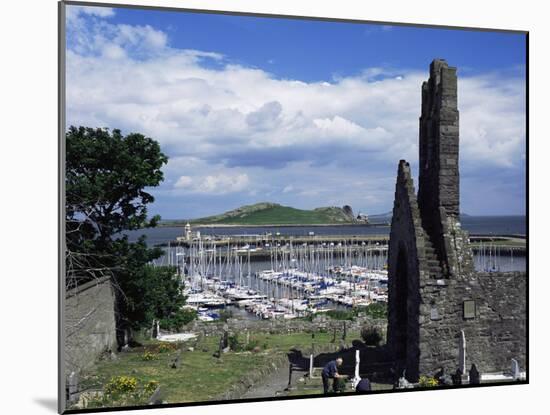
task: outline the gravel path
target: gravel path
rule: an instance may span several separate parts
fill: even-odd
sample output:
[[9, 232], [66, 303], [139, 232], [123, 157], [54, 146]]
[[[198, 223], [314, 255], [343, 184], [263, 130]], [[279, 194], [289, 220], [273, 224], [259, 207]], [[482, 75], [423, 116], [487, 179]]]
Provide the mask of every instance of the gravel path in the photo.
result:
[[[248, 390], [241, 398], [251, 398], [274, 397], [279, 395], [279, 392], [283, 391], [288, 386], [288, 376], [289, 372], [288, 365], [284, 365], [275, 371], [262, 382], [259, 382]], [[297, 373], [293, 373], [293, 381], [295, 381], [295, 377], [300, 375]]]

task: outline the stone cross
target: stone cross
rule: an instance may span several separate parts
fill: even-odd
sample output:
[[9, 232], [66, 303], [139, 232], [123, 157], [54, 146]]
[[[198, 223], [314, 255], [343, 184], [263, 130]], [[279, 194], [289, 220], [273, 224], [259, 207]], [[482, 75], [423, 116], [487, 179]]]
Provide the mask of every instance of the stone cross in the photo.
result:
[[360, 350], [356, 350], [355, 359], [355, 370], [354, 377], [352, 381], [353, 388], [356, 388], [357, 385], [361, 379], [359, 374], [360, 358]]

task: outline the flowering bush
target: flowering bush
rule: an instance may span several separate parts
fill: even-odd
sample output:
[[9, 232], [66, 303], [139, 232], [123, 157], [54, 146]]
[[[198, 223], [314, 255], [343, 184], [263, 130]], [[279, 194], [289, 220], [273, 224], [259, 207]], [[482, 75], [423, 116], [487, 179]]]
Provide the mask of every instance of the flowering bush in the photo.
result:
[[158, 353], [163, 353], [176, 350], [178, 346], [176, 345], [178, 344], [170, 343], [161, 343], [157, 348]]
[[111, 378], [109, 382], [104, 386], [105, 393], [110, 394], [126, 393], [135, 391], [137, 386], [137, 379], [133, 377], [127, 376], [116, 376]]
[[146, 361], [150, 361], [156, 359], [156, 358], [155, 354], [146, 351], [142, 356], [142, 360]]
[[422, 375], [419, 379], [419, 385], [422, 387], [433, 387], [438, 386], [438, 382], [435, 378]]
[[85, 408], [119, 407], [123, 406], [142, 405], [147, 403], [151, 396], [159, 386], [159, 382], [155, 380], [151, 380], [145, 383], [145, 382], [129, 376], [113, 376], [103, 388], [104, 393], [92, 398], [88, 399], [85, 404]]
[[149, 381], [144, 388], [145, 393], [150, 394], [151, 394], [156, 390], [159, 385], [159, 382], [157, 381], [151, 380], [153, 381]]

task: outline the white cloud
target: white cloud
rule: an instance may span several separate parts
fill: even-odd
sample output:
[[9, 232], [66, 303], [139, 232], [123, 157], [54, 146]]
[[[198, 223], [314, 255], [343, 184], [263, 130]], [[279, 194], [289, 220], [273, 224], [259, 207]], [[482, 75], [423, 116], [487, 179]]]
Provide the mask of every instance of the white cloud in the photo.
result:
[[180, 176], [179, 178], [174, 185], [175, 188], [190, 188], [193, 184], [193, 180], [191, 177], [187, 176]]
[[100, 17], [104, 18], [111, 17], [115, 15], [114, 9], [109, 7], [87, 6], [83, 6], [69, 5], [66, 9], [66, 17], [69, 23], [73, 23], [79, 16], [84, 15]]
[[249, 178], [247, 174], [240, 173], [240, 174], [221, 173], [200, 177], [180, 176], [176, 183], [174, 184], [174, 188], [179, 189], [186, 189], [193, 193], [197, 193], [215, 195], [224, 195], [224, 194], [240, 192], [248, 189], [250, 184]]
[[[227, 57], [215, 51], [184, 50], [171, 47], [167, 34], [153, 27], [111, 23], [110, 12], [103, 8], [100, 12], [89, 10], [72, 12], [68, 29], [67, 78], [67, 120], [71, 124], [120, 128], [127, 132], [139, 131], [158, 140], [170, 158], [165, 175], [174, 184], [169, 190], [208, 194], [226, 194], [246, 191], [250, 194], [277, 194], [290, 197], [304, 197], [324, 194], [313, 183], [322, 183], [328, 194], [344, 194], [357, 200], [364, 200], [364, 194], [352, 194], [346, 187], [346, 175], [352, 168], [357, 176], [376, 176], [376, 167], [396, 166], [397, 160], [404, 158], [414, 163], [418, 152], [418, 118], [420, 110], [420, 85], [428, 76], [427, 71], [396, 70], [378, 67], [364, 68], [359, 75], [309, 82], [293, 79], [279, 79], [265, 70], [235, 64]], [[497, 73], [466, 77], [459, 74], [459, 99], [462, 172], [485, 166], [513, 169], [525, 163], [524, 83], [521, 79], [504, 77]], [[379, 178], [386, 187], [367, 190], [379, 201], [392, 199], [395, 168], [391, 167], [386, 176]], [[294, 169], [290, 174], [285, 166]]]

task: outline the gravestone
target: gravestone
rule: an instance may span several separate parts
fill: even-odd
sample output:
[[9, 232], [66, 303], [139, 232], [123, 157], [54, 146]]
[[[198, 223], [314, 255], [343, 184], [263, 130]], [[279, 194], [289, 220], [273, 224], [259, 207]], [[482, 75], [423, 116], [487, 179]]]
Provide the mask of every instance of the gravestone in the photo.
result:
[[475, 385], [480, 384], [480, 374], [478, 370], [477, 369], [475, 364], [472, 364], [470, 369], [469, 372], [469, 384], [471, 384]]
[[518, 361], [515, 359], [511, 359], [511, 370], [512, 376], [514, 380], [518, 380], [520, 377], [520, 370]]
[[452, 376], [452, 384], [456, 386], [461, 385], [462, 385], [462, 377], [463, 373], [461, 369], [459, 367], [454, 374]]
[[175, 358], [172, 361], [170, 365], [171, 369], [175, 369], [179, 368], [181, 360], [182, 349], [179, 349], [176, 354]]
[[463, 374], [466, 372], [466, 340], [464, 330], [461, 330], [460, 344], [459, 347], [459, 368]]
[[345, 320], [343, 323], [343, 331], [342, 340], [344, 340], [345, 342], [347, 335], [347, 323]]
[[72, 371], [68, 378], [68, 398], [69, 402], [73, 402], [78, 401], [79, 398], [78, 387], [79, 378], [78, 380], [78, 374]]
[[161, 392], [161, 388], [162, 387], [158, 386], [153, 393], [149, 399], [148, 402], [149, 405], [158, 405], [163, 403], [162, 401]]
[[228, 341], [229, 335], [229, 333], [225, 328], [221, 339], [221, 350], [223, 353], [227, 353], [230, 349], [229, 344], [229, 339]]
[[156, 320], [153, 320], [152, 324], [151, 333], [151, 337], [152, 339], [156, 339], [158, 337], [158, 333], [157, 329]]

